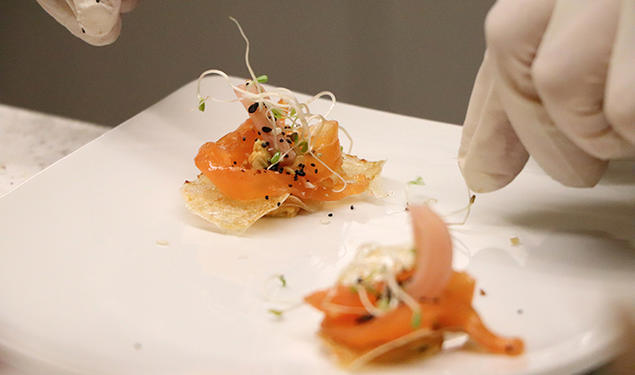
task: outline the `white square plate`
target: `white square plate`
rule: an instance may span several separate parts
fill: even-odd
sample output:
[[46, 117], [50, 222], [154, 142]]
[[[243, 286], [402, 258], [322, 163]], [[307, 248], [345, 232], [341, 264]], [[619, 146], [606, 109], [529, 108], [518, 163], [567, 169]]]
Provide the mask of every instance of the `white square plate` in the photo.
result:
[[[382, 200], [363, 197], [330, 206], [327, 211], [286, 219], [262, 219], [242, 237], [223, 235], [184, 208], [179, 191], [180, 184], [198, 174], [192, 161], [199, 146], [236, 128], [247, 117], [240, 105], [208, 103], [206, 113], [196, 111], [195, 86], [192, 82], [160, 102], [45, 170], [0, 200], [0, 359], [37, 373], [118, 374], [319, 374], [343, 372], [328, 358], [315, 335], [321, 316], [306, 305], [288, 312], [279, 320], [266, 310], [299, 301], [303, 295], [332, 283], [359, 243], [372, 240], [390, 243], [409, 242], [408, 218], [403, 210], [406, 198], [435, 197], [440, 212], [447, 213], [466, 204], [466, 191], [457, 169], [455, 155], [460, 135], [458, 127], [338, 103], [331, 117], [346, 127], [355, 139], [354, 153], [371, 160], [387, 159], [382, 181], [391, 195]], [[452, 229], [457, 242], [455, 266], [468, 269], [487, 295], [475, 295], [475, 304], [487, 324], [498, 333], [524, 337], [528, 353], [517, 358], [451, 350], [422, 362], [370, 370], [379, 373], [412, 374], [449, 374], [482, 373], [496, 374], [563, 373], [583, 370], [607, 360], [618, 350], [623, 330], [618, 307], [631, 300], [635, 263], [632, 250], [634, 206], [632, 182], [631, 173], [612, 173], [596, 189], [568, 189], [555, 183], [531, 164], [514, 183], [499, 192], [478, 196], [468, 225]], [[225, 81], [211, 79], [204, 84], [204, 91], [218, 97], [232, 97]], [[271, 294], [275, 274], [285, 274], [289, 287]], [[407, 188], [405, 182], [421, 175], [427, 185]], [[509, 238], [518, 235], [522, 245], [512, 247]], [[633, 168], [633, 164], [617, 163], [612, 168]], [[335, 213], [328, 224], [322, 223], [329, 211]], [[315, 107], [326, 108], [326, 103], [318, 102]]]

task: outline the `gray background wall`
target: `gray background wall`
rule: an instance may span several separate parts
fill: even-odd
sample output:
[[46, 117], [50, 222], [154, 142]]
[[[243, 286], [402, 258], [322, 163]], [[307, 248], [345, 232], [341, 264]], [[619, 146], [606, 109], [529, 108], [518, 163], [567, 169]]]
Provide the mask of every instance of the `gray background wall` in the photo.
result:
[[225, 0], [142, 0], [136, 11], [124, 16], [122, 36], [113, 46], [92, 47], [73, 37], [42, 10], [34, 0], [1, 0], [0, 5], [0, 102], [107, 125], [116, 125], [193, 79], [204, 69], [215, 67], [237, 76], [247, 76], [243, 60], [244, 45], [235, 27], [226, 17], [232, 15], [238, 18], [252, 42], [251, 62], [258, 74], [269, 74], [272, 84], [307, 93], [328, 89], [334, 92], [341, 101], [384, 110], [453, 123], [462, 123], [471, 88], [484, 50], [483, 20], [494, 0], [404, 0], [400, 1], [358, 0], [235, 1]]

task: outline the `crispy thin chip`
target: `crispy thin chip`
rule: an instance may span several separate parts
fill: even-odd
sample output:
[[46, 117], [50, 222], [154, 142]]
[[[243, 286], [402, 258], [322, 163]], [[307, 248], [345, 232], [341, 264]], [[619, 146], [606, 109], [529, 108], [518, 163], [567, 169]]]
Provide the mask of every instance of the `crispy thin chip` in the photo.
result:
[[[225, 232], [235, 234], [239, 234], [245, 231], [259, 219], [264, 216], [281, 217], [294, 217], [302, 210], [313, 212], [320, 208], [322, 202], [310, 201], [304, 201], [297, 197], [289, 194], [273, 197], [244, 201], [231, 199], [222, 194], [206, 176], [200, 174], [196, 180], [186, 182], [181, 189], [187, 208], [195, 214], [212, 223]], [[344, 154], [342, 167], [345, 178], [361, 174], [372, 180], [381, 172], [384, 161], [370, 162], [351, 155]]]
[[344, 172], [347, 176], [362, 175], [366, 176], [368, 179], [373, 180], [380, 174], [382, 169], [385, 162], [384, 160], [380, 161], [375, 161], [371, 162], [364, 159], [361, 159], [353, 155], [346, 154], [342, 154], [343, 156], [342, 168]]
[[227, 233], [238, 234], [243, 232], [259, 219], [269, 213], [278, 209], [278, 203], [283, 204], [287, 199], [290, 194], [285, 194], [281, 196], [244, 201], [234, 200], [229, 198], [222, 194], [206, 176], [200, 174], [196, 180], [185, 183], [181, 189], [185, 202], [187, 208], [195, 214], [214, 224]]
[[383, 364], [400, 363], [404, 361], [424, 358], [434, 354], [440, 350], [443, 342], [443, 333], [438, 331], [433, 331], [421, 329], [379, 346], [372, 349], [364, 350], [357, 350], [347, 347], [336, 342], [321, 333], [319, 335], [325, 345], [334, 355], [342, 366], [349, 369], [357, 369], [369, 363]]

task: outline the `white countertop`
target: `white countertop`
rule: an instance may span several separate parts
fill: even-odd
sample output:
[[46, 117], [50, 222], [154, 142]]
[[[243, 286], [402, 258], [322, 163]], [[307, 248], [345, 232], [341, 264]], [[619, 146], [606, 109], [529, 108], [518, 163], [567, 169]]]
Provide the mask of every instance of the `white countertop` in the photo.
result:
[[0, 196], [12, 190], [17, 186], [48, 166], [107, 131], [108, 127], [78, 121], [0, 104]]

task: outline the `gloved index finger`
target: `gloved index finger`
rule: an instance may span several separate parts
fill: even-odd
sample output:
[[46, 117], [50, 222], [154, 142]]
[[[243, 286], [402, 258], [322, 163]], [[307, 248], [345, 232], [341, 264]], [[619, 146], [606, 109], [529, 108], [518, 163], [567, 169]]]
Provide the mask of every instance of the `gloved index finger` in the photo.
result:
[[496, 190], [510, 183], [522, 169], [527, 161], [529, 155], [517, 137], [503, 109], [495, 88], [495, 70], [487, 51], [478, 73], [470, 100], [463, 128], [458, 160], [459, 166], [469, 188], [474, 191], [480, 193]]

